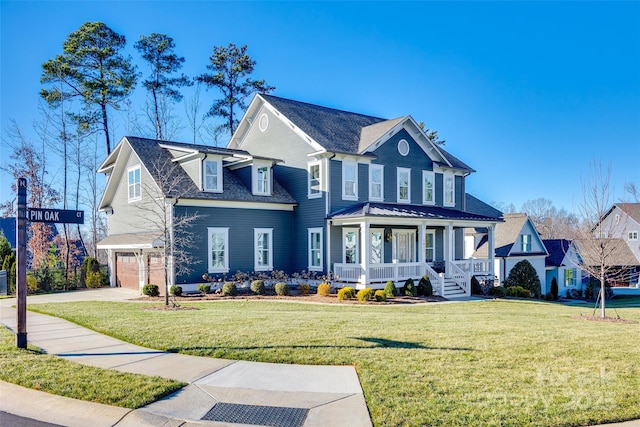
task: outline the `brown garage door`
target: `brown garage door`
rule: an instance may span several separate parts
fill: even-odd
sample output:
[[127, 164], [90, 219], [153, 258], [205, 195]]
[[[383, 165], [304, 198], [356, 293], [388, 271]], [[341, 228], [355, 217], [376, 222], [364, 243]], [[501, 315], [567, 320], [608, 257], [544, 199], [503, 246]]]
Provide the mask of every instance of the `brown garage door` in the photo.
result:
[[117, 286], [127, 288], [138, 290], [140, 289], [139, 284], [139, 265], [134, 253], [116, 253], [116, 280]]
[[164, 295], [165, 284], [164, 273], [164, 268], [162, 256], [157, 254], [150, 254], [148, 260], [148, 283], [157, 285], [159, 287], [160, 293]]

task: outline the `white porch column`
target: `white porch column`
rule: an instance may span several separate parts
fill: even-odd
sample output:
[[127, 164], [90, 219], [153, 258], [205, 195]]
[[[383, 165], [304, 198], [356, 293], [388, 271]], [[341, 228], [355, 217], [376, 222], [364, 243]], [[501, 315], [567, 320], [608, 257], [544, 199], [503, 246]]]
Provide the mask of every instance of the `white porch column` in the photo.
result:
[[445, 228], [445, 248], [445, 252], [444, 254], [446, 267], [445, 271], [445, 275], [450, 278], [451, 263], [454, 259], [454, 239], [453, 224], [447, 224]]
[[490, 225], [488, 228], [488, 249], [489, 271], [489, 275], [495, 275], [495, 225]]
[[417, 261], [423, 264], [426, 262], [426, 224], [419, 224], [419, 244], [418, 249], [419, 251]]
[[116, 274], [116, 251], [112, 249], [108, 249], [107, 252], [108, 257], [107, 261], [109, 276], [109, 281], [110, 287], [117, 287]]
[[355, 286], [358, 288], [366, 288], [368, 284], [369, 280], [370, 250], [370, 225], [369, 221], [364, 221], [360, 226], [360, 246], [361, 250], [360, 259], [360, 264], [362, 269], [360, 279], [360, 286]]
[[139, 272], [139, 284], [140, 290], [147, 283], [148, 279], [148, 255], [142, 250], [140, 250], [140, 254], [136, 254], [136, 259], [138, 260]]

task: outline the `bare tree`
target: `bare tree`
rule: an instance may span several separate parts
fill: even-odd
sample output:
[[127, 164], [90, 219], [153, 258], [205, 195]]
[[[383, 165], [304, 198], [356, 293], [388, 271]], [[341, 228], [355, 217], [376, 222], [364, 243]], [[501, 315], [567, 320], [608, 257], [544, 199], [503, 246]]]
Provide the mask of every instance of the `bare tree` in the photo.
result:
[[157, 158], [148, 169], [154, 181], [146, 180], [141, 189], [144, 202], [135, 205], [146, 223], [158, 233], [160, 245], [152, 255], [160, 256], [162, 260], [161, 265], [165, 290], [165, 305], [169, 305], [169, 288], [173, 277], [190, 272], [193, 265], [199, 263], [192, 254], [195, 238], [192, 229], [193, 224], [199, 217], [197, 211], [176, 215], [175, 207], [179, 200], [189, 188], [190, 180], [180, 165], [162, 158]]
[[628, 252], [628, 247], [624, 239], [618, 238], [624, 228], [623, 220], [608, 215], [613, 205], [613, 190], [610, 185], [611, 165], [604, 169], [601, 164], [594, 162], [591, 166], [588, 178], [583, 180], [583, 200], [579, 208], [583, 225], [576, 230], [574, 242], [579, 254], [575, 262], [579, 267], [600, 282], [600, 290], [597, 300], [600, 306], [600, 317], [606, 317], [605, 291], [607, 281], [623, 280], [622, 276], [628, 272], [628, 262], [624, 254]]

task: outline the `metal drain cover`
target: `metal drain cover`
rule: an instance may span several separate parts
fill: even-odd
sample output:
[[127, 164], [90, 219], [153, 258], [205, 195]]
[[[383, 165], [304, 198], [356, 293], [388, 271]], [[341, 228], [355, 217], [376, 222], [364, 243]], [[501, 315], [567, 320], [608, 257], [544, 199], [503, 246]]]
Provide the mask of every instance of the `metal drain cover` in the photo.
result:
[[216, 403], [200, 420], [204, 420], [242, 424], [246, 424], [275, 427], [302, 427], [309, 411], [308, 409], [300, 408], [281, 407], [250, 405], [223, 403]]

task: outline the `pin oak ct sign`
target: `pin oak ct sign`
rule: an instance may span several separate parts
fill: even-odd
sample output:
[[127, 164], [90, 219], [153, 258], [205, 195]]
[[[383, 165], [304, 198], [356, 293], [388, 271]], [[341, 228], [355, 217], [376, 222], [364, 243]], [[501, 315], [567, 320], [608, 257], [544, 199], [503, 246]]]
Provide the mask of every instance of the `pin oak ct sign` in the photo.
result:
[[26, 221], [36, 222], [84, 224], [84, 211], [33, 208], [27, 208], [26, 204], [27, 192], [27, 180], [23, 178], [18, 178], [17, 183], [18, 195], [17, 199], [16, 256], [16, 286], [17, 326], [16, 343], [18, 348], [27, 348], [26, 315], [26, 295], [27, 291], [26, 280]]

